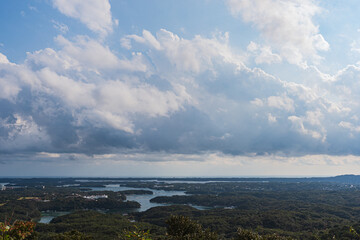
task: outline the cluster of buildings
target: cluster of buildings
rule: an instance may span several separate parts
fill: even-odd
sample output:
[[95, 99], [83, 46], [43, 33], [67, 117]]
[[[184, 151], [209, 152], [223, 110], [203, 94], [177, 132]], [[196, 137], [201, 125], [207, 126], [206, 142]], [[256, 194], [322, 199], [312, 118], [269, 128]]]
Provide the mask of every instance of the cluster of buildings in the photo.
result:
[[83, 198], [88, 199], [94, 200], [102, 198], [108, 198], [108, 196], [104, 194], [105, 195], [97, 195], [83, 196]]
[[1, 191], [6, 190], [6, 186], [2, 184], [0, 184], [0, 189]]

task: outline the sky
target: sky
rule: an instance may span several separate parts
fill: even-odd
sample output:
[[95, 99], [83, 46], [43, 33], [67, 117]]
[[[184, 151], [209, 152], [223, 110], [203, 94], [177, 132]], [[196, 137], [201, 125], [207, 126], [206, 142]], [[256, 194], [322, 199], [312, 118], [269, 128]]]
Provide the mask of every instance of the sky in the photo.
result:
[[18, 0], [0, 0], [0, 176], [78, 176], [139, 177], [143, 176], [176, 177], [198, 176], [204, 177], [291, 176], [328, 176], [360, 173], [360, 24], [359, 20], [360, 2], [356, 0], [341, 1], [299, 0], [151, 0]]

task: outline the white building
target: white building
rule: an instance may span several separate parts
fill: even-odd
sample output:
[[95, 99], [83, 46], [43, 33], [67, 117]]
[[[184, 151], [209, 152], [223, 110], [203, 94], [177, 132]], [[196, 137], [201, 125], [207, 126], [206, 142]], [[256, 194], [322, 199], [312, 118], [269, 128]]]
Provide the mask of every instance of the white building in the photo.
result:
[[2, 191], [5, 190], [6, 190], [6, 186], [1, 184], [0, 183], [0, 187]]

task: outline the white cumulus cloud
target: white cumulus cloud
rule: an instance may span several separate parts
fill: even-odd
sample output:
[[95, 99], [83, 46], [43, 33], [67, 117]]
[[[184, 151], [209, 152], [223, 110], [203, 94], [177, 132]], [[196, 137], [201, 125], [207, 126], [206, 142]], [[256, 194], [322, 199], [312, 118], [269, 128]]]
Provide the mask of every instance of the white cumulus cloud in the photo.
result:
[[79, 20], [87, 26], [91, 30], [98, 33], [103, 36], [105, 36], [113, 31], [113, 24], [112, 15], [110, 10], [111, 6], [108, 0], [89, 0], [85, 1], [81, 0], [53, 0], [53, 6], [58, 9], [61, 13], [65, 15]]
[[267, 64], [277, 63], [282, 61], [282, 59], [280, 55], [273, 53], [273, 52], [270, 46], [260, 46], [257, 44], [251, 41], [247, 48], [247, 50], [254, 54], [255, 56], [255, 63], [258, 64], [266, 63]]
[[10, 63], [8, 59], [4, 54], [0, 53], [0, 64], [9, 64]]
[[230, 10], [233, 15], [241, 15], [242, 19], [246, 22], [252, 23], [261, 33], [263, 37], [267, 40], [269, 44], [279, 51], [279, 54], [289, 62], [303, 67], [307, 67], [307, 59], [318, 61], [319, 58], [318, 51], [325, 51], [329, 49], [329, 44], [319, 32], [318, 25], [317, 27], [311, 18], [322, 10], [317, 6], [313, 0], [226, 0], [227, 4]]

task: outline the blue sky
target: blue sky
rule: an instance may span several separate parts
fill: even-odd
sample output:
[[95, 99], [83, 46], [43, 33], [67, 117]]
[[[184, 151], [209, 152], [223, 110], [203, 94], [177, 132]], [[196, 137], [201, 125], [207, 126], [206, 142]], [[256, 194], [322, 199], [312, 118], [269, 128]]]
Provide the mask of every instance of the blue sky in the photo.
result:
[[98, 0], [36, 0], [32, 1], [0, 1], [0, 176], [325, 176], [350, 173], [357, 174], [360, 170], [360, 25], [357, 20], [360, 4], [356, 1], [270, 0], [200, 0], [196, 1]]

